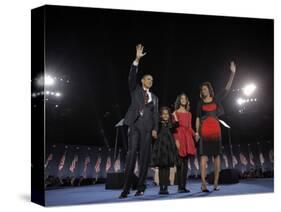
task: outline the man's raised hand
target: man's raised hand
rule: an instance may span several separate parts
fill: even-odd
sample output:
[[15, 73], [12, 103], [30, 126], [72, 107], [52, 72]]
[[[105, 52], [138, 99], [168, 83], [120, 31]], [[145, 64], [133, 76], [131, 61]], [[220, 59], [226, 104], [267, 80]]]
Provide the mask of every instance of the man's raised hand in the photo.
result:
[[139, 61], [142, 57], [146, 55], [146, 51], [145, 53], [143, 52], [144, 46], [142, 44], [138, 44], [136, 47], [136, 59], [138, 63]]

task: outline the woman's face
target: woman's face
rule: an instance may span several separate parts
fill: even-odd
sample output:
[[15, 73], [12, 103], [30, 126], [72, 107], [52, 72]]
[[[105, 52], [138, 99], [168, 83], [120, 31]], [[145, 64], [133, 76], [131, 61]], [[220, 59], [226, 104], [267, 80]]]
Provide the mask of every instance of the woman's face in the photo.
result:
[[161, 116], [162, 120], [164, 121], [168, 121], [170, 117], [169, 116], [169, 111], [167, 110], [163, 110]]
[[203, 97], [206, 97], [210, 95], [210, 93], [208, 87], [209, 86], [203, 85], [201, 88], [201, 92]]
[[187, 97], [185, 95], [181, 95], [180, 99], [180, 103], [182, 106], [186, 106], [188, 102], [187, 101]]

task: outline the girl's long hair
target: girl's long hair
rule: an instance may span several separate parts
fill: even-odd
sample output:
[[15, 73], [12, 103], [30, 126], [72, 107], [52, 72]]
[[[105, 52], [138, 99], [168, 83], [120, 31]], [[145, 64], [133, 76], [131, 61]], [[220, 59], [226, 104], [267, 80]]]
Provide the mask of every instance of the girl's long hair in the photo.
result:
[[184, 96], [186, 97], [187, 103], [185, 106], [185, 108], [188, 112], [190, 109], [190, 104], [188, 96], [184, 93], [180, 93], [182, 94], [178, 95], [174, 104], [174, 109], [177, 110], [180, 108], [181, 104], [181, 97]]

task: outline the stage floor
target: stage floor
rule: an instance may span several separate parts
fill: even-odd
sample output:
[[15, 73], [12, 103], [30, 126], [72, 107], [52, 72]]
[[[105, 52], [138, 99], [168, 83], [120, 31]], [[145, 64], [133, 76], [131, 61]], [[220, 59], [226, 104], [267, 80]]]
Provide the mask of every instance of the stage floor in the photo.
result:
[[[201, 185], [199, 180], [189, 180], [187, 186], [191, 191], [190, 193], [182, 193], [184, 194], [177, 193], [177, 186], [169, 186], [170, 195], [158, 195], [159, 187], [152, 184], [152, 182], [148, 182], [148, 186], [144, 196], [138, 197], [134, 197], [135, 191], [132, 191], [128, 198], [124, 199], [119, 199], [118, 197], [120, 194], [121, 190], [105, 190], [105, 184], [100, 184], [88, 186], [74, 187], [63, 188], [52, 190], [48, 190], [45, 192], [46, 196], [46, 206], [70, 205], [79, 204], [103, 203], [137, 201], [150, 200], [172, 199], [177, 198], [185, 198], [202, 197], [213, 196], [234, 195], [273, 192], [273, 178], [261, 178], [257, 179], [253, 179], [241, 180], [238, 184], [226, 185], [220, 185], [220, 191], [212, 191], [209, 193], [202, 193], [200, 190], [200, 185]], [[211, 191], [212, 187], [210, 184], [209, 188]]]

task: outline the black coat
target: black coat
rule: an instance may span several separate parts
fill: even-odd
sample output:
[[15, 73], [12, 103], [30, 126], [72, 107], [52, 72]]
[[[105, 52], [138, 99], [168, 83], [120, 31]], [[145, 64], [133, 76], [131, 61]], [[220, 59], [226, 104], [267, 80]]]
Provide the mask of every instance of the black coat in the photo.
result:
[[173, 135], [173, 133], [177, 130], [175, 129], [179, 126], [178, 122], [174, 122], [176, 123], [159, 123], [159, 131], [157, 140], [154, 141], [152, 149], [151, 166], [154, 167], [173, 167], [178, 165], [179, 163], [178, 152]]
[[127, 112], [124, 119], [124, 123], [129, 126], [131, 126], [136, 123], [136, 122], [140, 117], [140, 111], [143, 110], [144, 112], [142, 118], [145, 123], [144, 127], [145, 127], [146, 130], [154, 130], [158, 131], [158, 122], [159, 118], [158, 109], [158, 97], [154, 94], [151, 91], [152, 100], [149, 104], [145, 104], [145, 92], [141, 86], [137, 83], [137, 76], [138, 66], [136, 66], [132, 64], [129, 75], [129, 80], [128, 78], [131, 98], [131, 103]]

